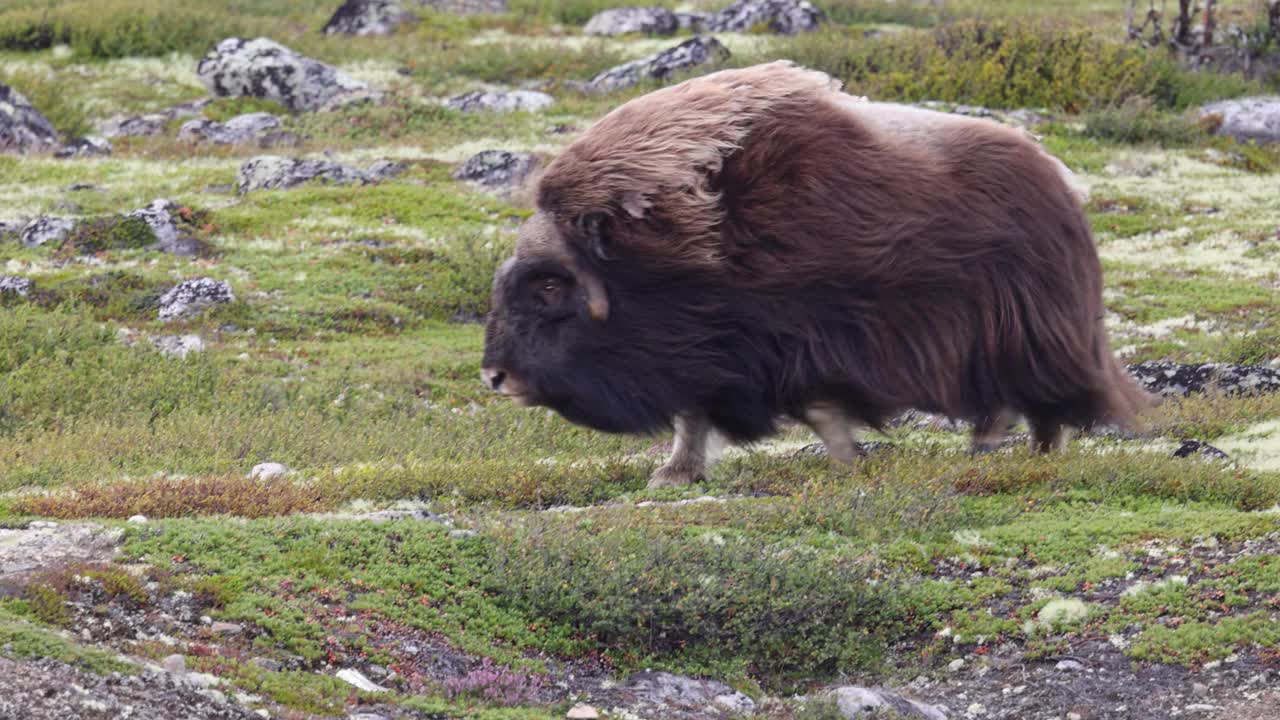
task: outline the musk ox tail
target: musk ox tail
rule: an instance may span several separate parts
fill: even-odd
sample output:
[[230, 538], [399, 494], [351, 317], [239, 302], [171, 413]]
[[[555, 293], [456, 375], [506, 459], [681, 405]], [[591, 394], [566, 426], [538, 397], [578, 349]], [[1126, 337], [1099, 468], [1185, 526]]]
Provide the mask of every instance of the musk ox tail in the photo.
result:
[[1114, 355], [1101, 321], [1099, 321], [1099, 329], [1095, 342], [1099, 364], [1105, 371], [1105, 384], [1096, 404], [1095, 416], [1098, 423], [1117, 426], [1137, 433], [1145, 428], [1143, 413], [1155, 405], [1153, 396], [1143, 389]]

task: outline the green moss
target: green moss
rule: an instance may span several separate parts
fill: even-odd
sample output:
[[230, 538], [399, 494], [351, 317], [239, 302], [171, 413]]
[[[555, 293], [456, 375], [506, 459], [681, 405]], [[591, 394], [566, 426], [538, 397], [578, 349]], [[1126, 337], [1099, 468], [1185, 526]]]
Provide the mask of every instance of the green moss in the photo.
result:
[[1126, 653], [1138, 660], [1193, 666], [1224, 658], [1248, 647], [1273, 648], [1280, 646], [1280, 626], [1267, 612], [1256, 612], [1242, 617], [1227, 617], [1214, 622], [1201, 621], [1181, 622], [1171, 625], [1158, 624], [1147, 627]]
[[62, 245], [64, 251], [82, 255], [90, 255], [110, 250], [141, 249], [157, 242], [157, 237], [149, 225], [142, 218], [126, 216], [114, 216], [82, 221], [75, 226]]

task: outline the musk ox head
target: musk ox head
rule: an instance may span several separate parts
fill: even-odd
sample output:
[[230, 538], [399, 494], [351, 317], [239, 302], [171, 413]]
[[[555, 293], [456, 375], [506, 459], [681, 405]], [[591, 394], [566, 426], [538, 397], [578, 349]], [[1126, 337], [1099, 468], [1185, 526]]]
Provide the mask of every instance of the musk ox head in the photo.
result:
[[656, 334], [670, 335], [670, 328], [653, 317], [654, 304], [631, 301], [624, 286], [607, 287], [600, 269], [574, 249], [579, 245], [605, 242], [607, 220], [598, 214], [582, 218], [573, 226], [562, 226], [542, 211], [529, 218], [520, 229], [516, 254], [499, 266], [494, 279], [490, 312], [486, 326], [482, 375], [487, 385], [521, 405], [550, 407], [570, 421], [607, 432], [645, 432], [668, 426], [679, 407], [685, 381], [679, 377], [686, 364], [663, 357], [662, 342]]

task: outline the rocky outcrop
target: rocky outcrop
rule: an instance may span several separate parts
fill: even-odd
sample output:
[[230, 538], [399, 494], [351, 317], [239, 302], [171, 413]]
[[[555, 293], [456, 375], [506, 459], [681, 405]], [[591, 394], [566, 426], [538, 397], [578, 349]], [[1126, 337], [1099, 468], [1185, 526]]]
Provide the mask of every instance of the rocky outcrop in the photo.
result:
[[287, 188], [311, 182], [321, 182], [335, 184], [368, 184], [392, 177], [405, 169], [402, 164], [385, 161], [375, 162], [366, 169], [361, 169], [331, 161], [303, 159], [266, 155], [253, 158], [243, 163], [238, 172], [237, 181], [238, 192], [242, 194], [258, 190]]
[[278, 116], [263, 112], [256, 112], [233, 117], [224, 123], [202, 118], [195, 119], [187, 122], [178, 131], [177, 139], [195, 142], [208, 142], [216, 144], [235, 145], [260, 144], [281, 127], [281, 121]]
[[827, 19], [824, 12], [806, 0], [739, 0], [712, 16], [706, 24], [706, 30], [713, 32], [743, 32], [766, 26], [772, 33], [788, 35], [817, 30]]
[[26, 154], [47, 151], [56, 146], [58, 141], [58, 134], [48, 119], [35, 108], [30, 103], [20, 92], [4, 83], [0, 83], [0, 151]]
[[724, 60], [730, 56], [728, 49], [712, 36], [699, 36], [657, 53], [607, 70], [592, 78], [585, 86], [589, 92], [610, 92], [635, 85], [643, 81], [652, 79], [663, 80], [678, 71]]
[[628, 709], [650, 718], [656, 710], [664, 718], [698, 718], [711, 716], [744, 715], [754, 711], [755, 703], [746, 695], [721, 682], [682, 676], [664, 672], [640, 672], [632, 675], [618, 689], [627, 700], [625, 704]]
[[164, 293], [159, 300], [159, 320], [168, 321], [189, 318], [212, 306], [231, 302], [235, 299], [231, 288], [227, 283], [206, 277], [184, 281]]
[[517, 186], [536, 166], [536, 159], [528, 153], [516, 153], [499, 150], [487, 150], [476, 154], [467, 160], [454, 174], [455, 179], [476, 183], [490, 189], [502, 189]]
[[586, 35], [613, 36], [636, 33], [646, 35], [664, 36], [673, 34], [679, 29], [680, 23], [675, 13], [665, 8], [657, 7], [625, 7], [604, 10], [591, 18], [582, 29]]
[[106, 138], [152, 136], [162, 134], [170, 121], [195, 115], [211, 102], [212, 98], [202, 98], [195, 101], [180, 104], [156, 113], [137, 115], [115, 115], [97, 124], [95, 132]]
[[1270, 143], [1280, 143], [1280, 96], [1242, 98], [1211, 103], [1200, 108], [1199, 115], [1203, 120], [1212, 120], [1211, 126], [1216, 134], [1226, 135], [1241, 141], [1255, 141], [1261, 144]]
[[855, 686], [847, 686], [834, 689], [831, 694], [841, 715], [848, 720], [869, 720], [875, 717], [881, 717], [888, 712], [893, 717], [905, 720], [947, 720], [946, 715], [938, 708], [882, 690]]
[[221, 97], [249, 96], [273, 100], [293, 111], [312, 111], [332, 108], [356, 99], [370, 96], [368, 86], [321, 62], [305, 57], [282, 45], [267, 38], [245, 39], [233, 37], [223, 40], [199, 62], [197, 73], [213, 95]]
[[194, 238], [188, 230], [182, 216], [183, 208], [173, 201], [166, 199], [157, 199], [145, 207], [126, 214], [125, 217], [135, 218], [143, 220], [155, 235], [156, 243], [146, 248], [183, 257], [192, 257], [198, 255], [204, 247], [203, 243]]
[[1129, 366], [1128, 370], [1148, 391], [1161, 396], [1186, 396], [1194, 394], [1217, 393], [1228, 395], [1255, 395], [1280, 392], [1280, 369], [1259, 366], [1237, 365], [1216, 363], [1198, 364], [1185, 364], [1169, 362], [1149, 362]]
[[104, 138], [95, 136], [86, 136], [74, 139], [55, 152], [55, 157], [62, 159], [73, 158], [98, 157], [111, 155], [114, 149], [110, 142]]
[[536, 112], [547, 108], [554, 104], [554, 98], [546, 93], [522, 90], [499, 92], [477, 91], [453, 97], [445, 102], [448, 107], [464, 112], [512, 112], [519, 111]]
[[347, 0], [338, 9], [322, 29], [323, 34], [341, 34], [357, 36], [383, 36], [392, 34], [397, 27], [413, 19], [413, 15], [405, 11], [400, 0]]

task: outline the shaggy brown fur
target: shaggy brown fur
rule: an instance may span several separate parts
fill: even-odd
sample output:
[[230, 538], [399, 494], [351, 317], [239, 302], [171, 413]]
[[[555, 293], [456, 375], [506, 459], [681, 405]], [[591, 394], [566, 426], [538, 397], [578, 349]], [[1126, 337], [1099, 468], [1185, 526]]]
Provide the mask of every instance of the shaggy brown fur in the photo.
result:
[[[1042, 450], [1055, 445], [1062, 425], [1132, 424], [1147, 399], [1113, 358], [1102, 322], [1101, 267], [1086, 218], [1064, 168], [1021, 131], [984, 121], [905, 115], [845, 96], [826, 75], [780, 62], [705, 76], [634, 99], [601, 119], [549, 165], [537, 188], [539, 215], [519, 243], [515, 262], [497, 277], [485, 364], [527, 388], [529, 396], [584, 424], [615, 431], [638, 431], [669, 423], [675, 414], [701, 414], [733, 439], [749, 440], [773, 431], [772, 412], [804, 419], [815, 405], [843, 410], [849, 418], [877, 426], [893, 412], [913, 408], [971, 420], [985, 438], [1011, 413], [1028, 416]], [[554, 324], [527, 288], [558, 272], [562, 282]], [[569, 317], [569, 300], [591, 309], [595, 329]]]

